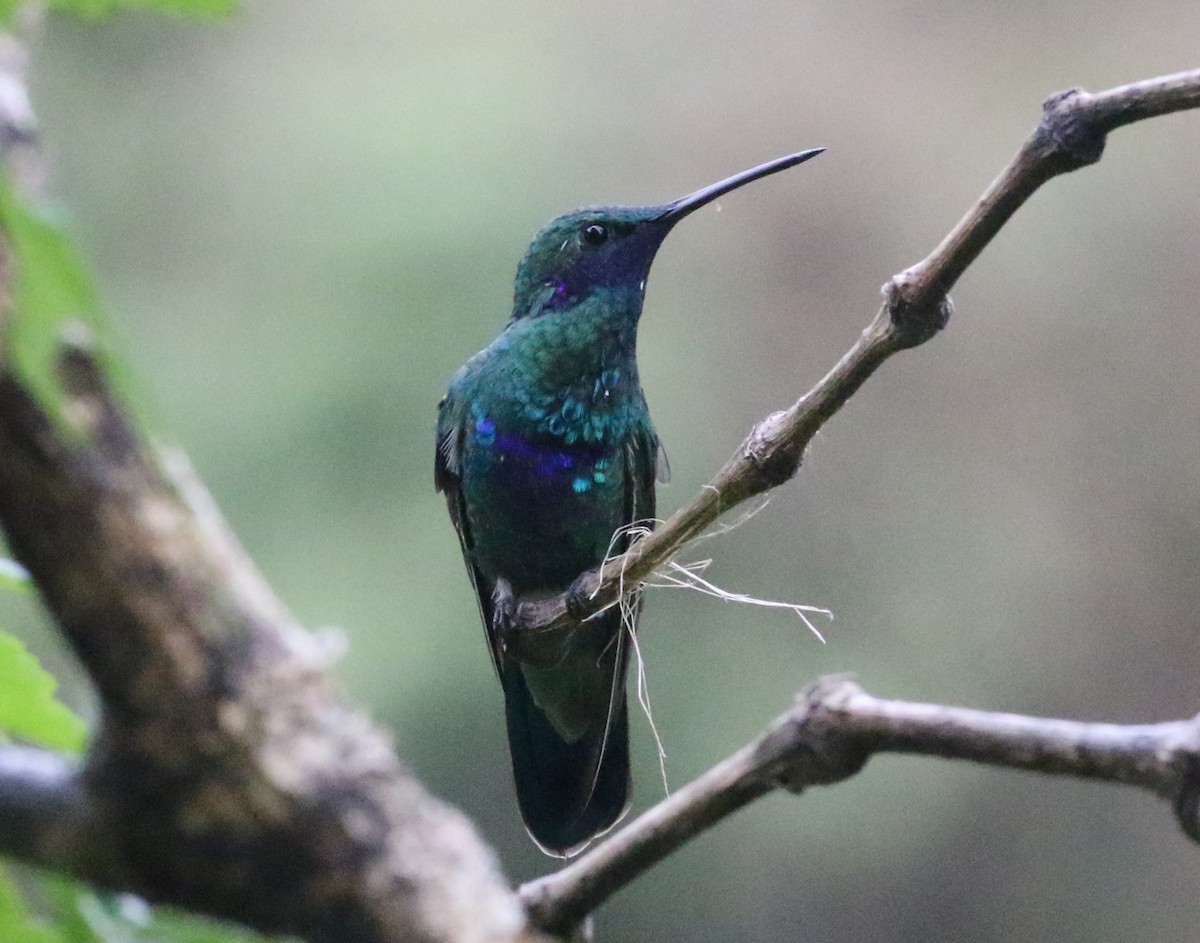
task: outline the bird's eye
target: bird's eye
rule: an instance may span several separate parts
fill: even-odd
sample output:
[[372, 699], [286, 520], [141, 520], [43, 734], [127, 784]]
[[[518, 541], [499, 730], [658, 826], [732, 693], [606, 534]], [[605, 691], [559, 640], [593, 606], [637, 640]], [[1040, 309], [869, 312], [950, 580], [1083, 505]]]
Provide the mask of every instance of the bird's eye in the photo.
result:
[[594, 247], [600, 246], [608, 239], [609, 231], [607, 227], [598, 223], [594, 223], [585, 227], [582, 232], [582, 237], [583, 241], [587, 246]]

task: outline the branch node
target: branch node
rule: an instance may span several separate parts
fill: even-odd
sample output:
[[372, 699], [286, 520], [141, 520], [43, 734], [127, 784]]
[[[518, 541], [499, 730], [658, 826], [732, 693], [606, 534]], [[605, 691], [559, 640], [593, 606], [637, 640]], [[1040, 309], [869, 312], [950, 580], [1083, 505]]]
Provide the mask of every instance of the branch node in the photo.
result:
[[795, 698], [798, 707], [808, 711], [819, 710], [841, 710], [850, 698], [865, 693], [853, 674], [849, 673], [823, 675], [803, 689]]
[[783, 717], [761, 740], [755, 753], [765, 761], [773, 782], [796, 795], [812, 785], [829, 785], [847, 779], [861, 771], [870, 755], [869, 748], [852, 737], [846, 736], [837, 724], [836, 717], [850, 698], [864, 692], [851, 675], [830, 675], [818, 679], [798, 694], [794, 709]]
[[101, 368], [96, 361], [97, 343], [95, 335], [89, 326], [79, 321], [71, 321], [63, 326], [60, 338], [60, 348], [56, 365], [58, 377], [68, 395], [74, 397], [105, 395], [107, 387]]
[[137, 460], [139, 445], [133, 426], [122, 411], [100, 361], [97, 342], [91, 328], [81, 322], [69, 322], [63, 330], [60, 349], [54, 366], [64, 394], [63, 416], [73, 429], [84, 436], [102, 450], [109, 461], [121, 464], [125, 459]]
[[790, 416], [790, 411], [778, 411], [769, 415], [755, 425], [743, 444], [742, 452], [758, 471], [755, 493], [772, 489], [788, 481], [798, 472], [803, 456], [803, 450], [792, 447], [786, 431], [786, 423]]
[[895, 276], [883, 286], [882, 291], [893, 337], [898, 349], [909, 349], [924, 344], [947, 326], [954, 310], [953, 303], [949, 295], [940, 291], [928, 278], [919, 264]]
[[1073, 88], [1052, 95], [1043, 103], [1043, 115], [1030, 144], [1057, 165], [1054, 170], [1061, 172], [1077, 169], [1098, 162], [1105, 148], [1107, 128], [1089, 106], [1093, 97], [1083, 89]]

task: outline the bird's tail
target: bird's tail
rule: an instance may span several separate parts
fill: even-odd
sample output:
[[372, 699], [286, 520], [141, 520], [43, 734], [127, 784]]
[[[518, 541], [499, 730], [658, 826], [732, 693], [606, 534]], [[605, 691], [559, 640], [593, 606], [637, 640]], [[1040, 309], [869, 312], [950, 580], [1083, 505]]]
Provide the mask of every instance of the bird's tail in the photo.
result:
[[[533, 697], [524, 669], [511, 661], [501, 672], [505, 696], [507, 727], [519, 808], [530, 836], [548, 854], [565, 858], [578, 852], [594, 837], [610, 828], [628, 808], [630, 793], [629, 736], [625, 686], [628, 650], [618, 610], [598, 617], [595, 622], [613, 622], [599, 634], [610, 639], [608, 650], [584, 662], [574, 659], [551, 671], [561, 674], [551, 683], [596, 685], [608, 695], [597, 699], [582, 734], [572, 740], [563, 734]], [[602, 677], [580, 680], [580, 675], [600, 672]]]

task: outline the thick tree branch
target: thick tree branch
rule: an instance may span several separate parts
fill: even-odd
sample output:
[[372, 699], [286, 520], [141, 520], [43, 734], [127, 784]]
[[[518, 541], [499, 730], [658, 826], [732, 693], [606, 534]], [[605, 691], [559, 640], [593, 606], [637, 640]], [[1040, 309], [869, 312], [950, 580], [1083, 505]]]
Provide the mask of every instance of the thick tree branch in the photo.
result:
[[554, 874], [526, 884], [520, 891], [536, 923], [554, 933], [568, 930], [617, 891], [691, 839], [760, 796], [781, 788], [797, 793], [810, 786], [837, 783], [859, 772], [873, 753], [905, 753], [973, 761], [989, 765], [1128, 784], [1143, 788], [1171, 801], [1182, 827], [1193, 840], [1200, 840], [1196, 801], [1200, 791], [1200, 719], [1145, 725], [1120, 725], [1072, 722], [876, 698], [845, 677], [821, 679], [798, 697], [794, 708], [774, 721], [758, 738], [626, 826], [608, 840]]
[[1042, 120], [1006, 168], [928, 257], [892, 278], [883, 288], [884, 302], [870, 325], [840, 362], [794, 405], [761, 421], [751, 431], [738, 453], [697, 495], [648, 536], [579, 581], [588, 590], [520, 604], [509, 643], [533, 658], [544, 647], [543, 636], [568, 631], [582, 620], [615, 603], [623, 588], [636, 586], [735, 505], [789, 480], [798, 470], [803, 454], [815, 434], [882, 363], [898, 351], [923, 344], [944, 327], [953, 311], [948, 292], [1006, 222], [1048, 180], [1100, 160], [1108, 132], [1138, 120], [1200, 106], [1200, 69], [1139, 82], [1095, 94], [1076, 89], [1057, 94], [1046, 101]]
[[[497, 870], [492, 854], [461, 815], [434, 799], [396, 761], [386, 737], [335, 698], [323, 678], [329, 658], [283, 609], [235, 542], [196, 482], [187, 482], [188, 502], [144, 449], [113, 399], [89, 350], [69, 346], [60, 362], [66, 429], [54, 424], [11, 372], [0, 368], [0, 515], [13, 553], [23, 562], [100, 692], [104, 726], [79, 776], [61, 767], [41, 779], [1, 778], [3, 826], [15, 825], [5, 850], [144, 896], [318, 941], [516, 940], [528, 934], [518, 902]], [[74, 817], [85, 816], [112, 842], [103, 854], [81, 858], [62, 842], [43, 841], [38, 805], [69, 800]]]

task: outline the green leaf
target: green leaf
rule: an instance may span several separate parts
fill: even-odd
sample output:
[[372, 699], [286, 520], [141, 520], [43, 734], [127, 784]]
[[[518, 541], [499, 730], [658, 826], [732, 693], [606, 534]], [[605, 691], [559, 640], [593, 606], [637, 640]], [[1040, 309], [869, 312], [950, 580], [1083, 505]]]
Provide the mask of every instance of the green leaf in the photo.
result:
[[[237, 0], [49, 0], [49, 7], [89, 19], [99, 19], [124, 9], [138, 9], [166, 14], [211, 20], [226, 16], [238, 7]], [[17, 10], [28, 0], [0, 0], [0, 29], [6, 29], [11, 26]]]
[[84, 723], [54, 697], [56, 682], [37, 662], [17, 638], [0, 630], [0, 733], [16, 736], [48, 747], [76, 752], [82, 749], [86, 731]]
[[98, 943], [98, 937], [81, 911], [81, 901], [92, 897], [94, 893], [90, 888], [71, 878], [60, 874], [49, 873], [44, 876], [42, 888], [53, 914], [54, 923], [64, 938], [64, 943]]
[[[67, 943], [263, 943], [267, 938], [229, 924], [198, 916], [150, 907], [138, 897], [127, 894], [98, 892], [77, 885], [74, 894], [61, 887], [54, 894], [61, 914], [75, 920]], [[81, 923], [87, 932], [80, 933]]]
[[150, 935], [158, 943], [264, 943], [268, 938], [234, 926], [195, 916], [156, 910], [149, 925]]
[[28, 591], [32, 586], [31, 578], [27, 570], [15, 561], [8, 559], [0, 558], [0, 590], [17, 591]]
[[7, 177], [0, 171], [0, 226], [6, 231], [14, 263], [13, 319], [9, 330], [10, 354], [15, 370], [46, 411], [54, 418], [61, 418], [61, 393], [54, 367], [69, 329], [101, 361], [111, 385], [133, 406], [139, 399], [131, 394], [136, 386], [122, 363], [109, 355], [104, 346], [93, 342], [104, 334], [99, 302], [85, 265], [64, 230], [45, 213], [22, 202]]
[[[236, 8], [237, 0], [50, 0], [50, 6], [55, 9], [64, 10], [85, 18], [94, 19], [101, 18], [123, 9], [139, 9], [161, 13], [205, 19], [214, 19], [228, 14]], [[14, 0], [4, 0], [10, 3]]]
[[[75, 905], [79, 914], [96, 941], [103, 943], [143, 943], [144, 939], [137, 928], [142, 921], [131, 921], [122, 912], [123, 895], [98, 893], [83, 889], [77, 894]], [[141, 902], [141, 909], [145, 911], [146, 905]]]
[[8, 236], [14, 260], [15, 288], [13, 294], [14, 321], [11, 330], [11, 348], [16, 368], [44, 405], [53, 410], [59, 399], [53, 371], [53, 364], [64, 325], [71, 321], [81, 321], [94, 330], [99, 327], [99, 309], [96, 296], [85, 268], [72, 245], [59, 228], [43, 215], [25, 205], [18, 199], [8, 177], [0, 178], [0, 222]]
[[5, 871], [0, 868], [0, 939], [7, 943], [66, 943], [64, 936], [48, 925], [35, 921], [29, 914], [20, 893]]

